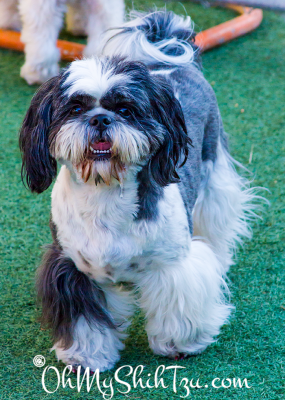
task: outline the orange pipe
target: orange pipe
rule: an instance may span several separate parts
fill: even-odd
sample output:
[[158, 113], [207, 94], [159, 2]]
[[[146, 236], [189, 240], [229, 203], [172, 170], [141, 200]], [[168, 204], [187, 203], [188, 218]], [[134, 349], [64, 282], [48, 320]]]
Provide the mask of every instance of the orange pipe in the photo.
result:
[[244, 35], [252, 31], [258, 27], [261, 23], [263, 18], [263, 13], [261, 9], [256, 9], [245, 7], [233, 5], [228, 5], [227, 8], [231, 8], [238, 12], [242, 15], [231, 20], [213, 27], [201, 32], [195, 37], [195, 42], [200, 48], [202, 52], [207, 50]]
[[[71, 61], [75, 59], [82, 58], [83, 51], [85, 46], [81, 44], [62, 40], [57, 40], [57, 46], [60, 50], [62, 60]], [[20, 39], [21, 34], [18, 32], [7, 30], [0, 30], [0, 47], [20, 51], [24, 51], [24, 45]]]
[[[263, 20], [263, 10], [233, 5], [228, 5], [227, 8], [233, 9], [242, 15], [231, 20], [206, 30], [199, 33], [195, 38], [195, 42], [201, 49], [201, 51], [205, 51], [209, 49], [220, 45], [235, 38], [239, 37], [257, 28]], [[62, 60], [71, 61], [75, 59], [82, 58], [83, 52], [85, 46], [81, 44], [62, 40], [57, 40], [57, 46], [60, 50]], [[24, 51], [24, 45], [20, 39], [21, 34], [18, 32], [7, 30], [0, 30], [0, 47], [20, 51]]]

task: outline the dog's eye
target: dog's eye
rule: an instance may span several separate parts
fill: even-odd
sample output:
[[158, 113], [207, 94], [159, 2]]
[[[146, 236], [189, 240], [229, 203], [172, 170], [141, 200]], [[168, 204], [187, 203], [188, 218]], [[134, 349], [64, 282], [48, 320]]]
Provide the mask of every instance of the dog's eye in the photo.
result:
[[83, 107], [79, 105], [74, 106], [71, 110], [71, 115], [80, 115], [83, 111]]
[[131, 116], [131, 111], [129, 109], [125, 108], [122, 108], [118, 110], [117, 113], [121, 115], [122, 117], [127, 118]]

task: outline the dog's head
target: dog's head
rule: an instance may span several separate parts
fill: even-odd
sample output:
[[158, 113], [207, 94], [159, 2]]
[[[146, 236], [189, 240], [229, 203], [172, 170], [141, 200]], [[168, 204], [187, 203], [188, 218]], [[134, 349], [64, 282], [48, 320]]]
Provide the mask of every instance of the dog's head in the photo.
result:
[[187, 134], [182, 109], [174, 95], [172, 87], [164, 79], [150, 73], [144, 64], [137, 62], [128, 62], [118, 58], [106, 59], [93, 58], [74, 62], [58, 76], [43, 84], [33, 98], [20, 132], [20, 145], [23, 155], [23, 173], [31, 190], [39, 193], [48, 188], [56, 174], [58, 161], [68, 167], [78, 180], [85, 182], [92, 180], [110, 185], [114, 177], [121, 182], [130, 166], [135, 165], [147, 166], [150, 175], [161, 186], [178, 181], [179, 177], [176, 170], [180, 162], [187, 157], [190, 140]]

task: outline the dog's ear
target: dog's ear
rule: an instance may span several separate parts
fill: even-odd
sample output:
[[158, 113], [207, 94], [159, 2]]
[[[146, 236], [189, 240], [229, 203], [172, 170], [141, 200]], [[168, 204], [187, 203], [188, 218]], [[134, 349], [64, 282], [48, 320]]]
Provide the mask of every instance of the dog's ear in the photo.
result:
[[53, 104], [56, 92], [54, 88], [58, 85], [59, 77], [54, 77], [42, 85], [34, 96], [24, 119], [20, 132], [19, 139], [19, 143], [22, 154], [22, 179], [26, 181], [28, 186], [32, 192], [41, 193], [49, 187], [57, 173], [57, 166], [56, 161], [51, 155], [49, 151], [49, 143], [48, 139], [50, 126], [52, 120]]
[[159, 185], [165, 186], [171, 183], [179, 182], [179, 175], [176, 169], [180, 167], [186, 162], [188, 154], [188, 146], [192, 144], [191, 140], [188, 136], [183, 112], [180, 103], [176, 98], [172, 87], [167, 83], [165, 79], [158, 77], [153, 77], [154, 82], [153, 83], [154, 97], [155, 99], [154, 104], [152, 104], [155, 117], [160, 124], [164, 126], [165, 130], [164, 139], [157, 151], [149, 161], [149, 169], [152, 176]]

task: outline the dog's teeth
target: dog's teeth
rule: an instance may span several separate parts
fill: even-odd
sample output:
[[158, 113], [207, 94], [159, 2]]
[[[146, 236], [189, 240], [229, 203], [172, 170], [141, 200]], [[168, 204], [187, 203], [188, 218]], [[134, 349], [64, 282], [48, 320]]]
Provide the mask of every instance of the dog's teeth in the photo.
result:
[[104, 154], [111, 153], [112, 149], [104, 150], [96, 150], [92, 148], [94, 147], [90, 146], [90, 149], [92, 153], [97, 154]]

